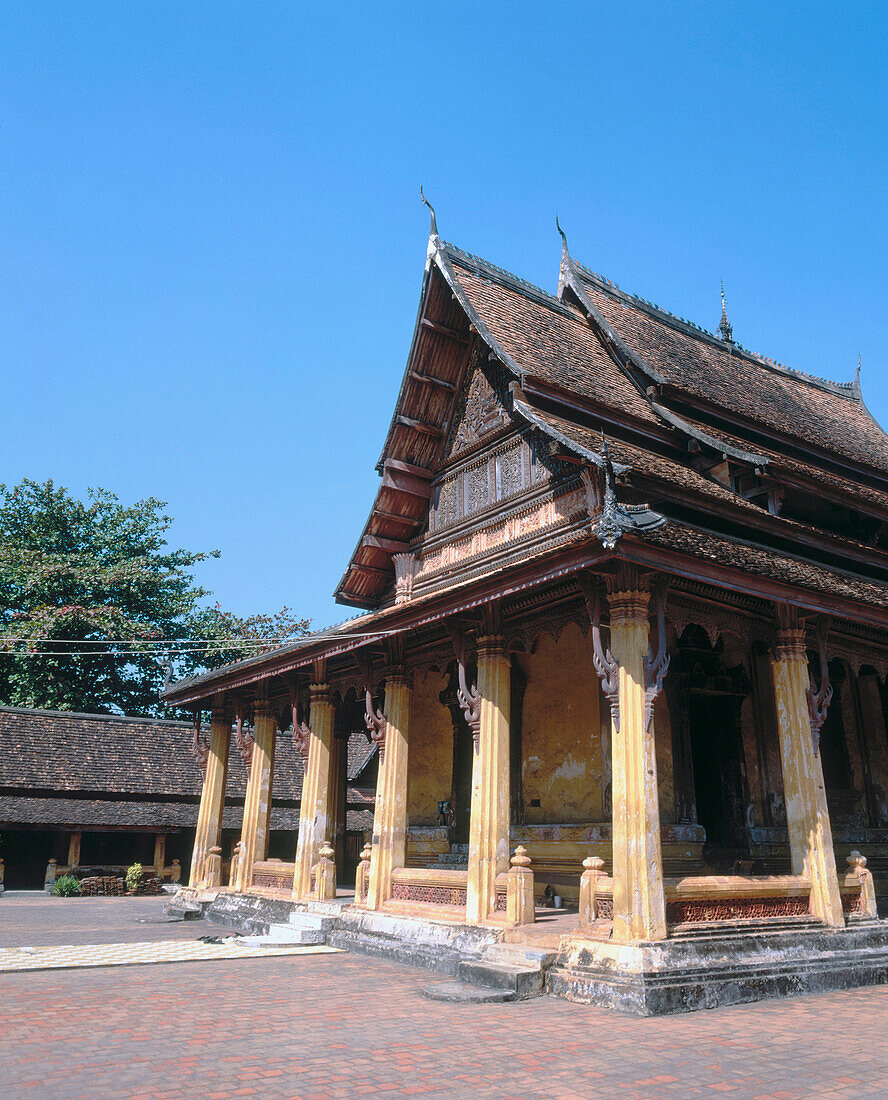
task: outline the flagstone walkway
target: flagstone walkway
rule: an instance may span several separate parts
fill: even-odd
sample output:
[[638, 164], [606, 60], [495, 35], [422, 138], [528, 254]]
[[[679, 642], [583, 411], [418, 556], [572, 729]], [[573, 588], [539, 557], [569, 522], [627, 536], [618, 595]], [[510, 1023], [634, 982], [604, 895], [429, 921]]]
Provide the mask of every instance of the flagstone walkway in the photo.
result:
[[325, 946], [259, 947], [248, 945], [234, 938], [219, 944], [180, 940], [132, 944], [70, 945], [0, 949], [0, 972], [123, 966], [183, 962], [193, 962], [253, 958], [268, 956], [337, 953], [337, 949]]

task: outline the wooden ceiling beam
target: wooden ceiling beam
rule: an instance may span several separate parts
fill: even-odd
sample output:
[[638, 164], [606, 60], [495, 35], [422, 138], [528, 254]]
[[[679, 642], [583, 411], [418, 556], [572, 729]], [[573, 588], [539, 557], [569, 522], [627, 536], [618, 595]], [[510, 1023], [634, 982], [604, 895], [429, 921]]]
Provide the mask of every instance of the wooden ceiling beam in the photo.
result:
[[416, 381], [438, 386], [451, 392], [455, 392], [457, 388], [455, 383], [411, 369], [409, 372], [409, 376]]
[[464, 344], [468, 344], [471, 339], [471, 334], [464, 333], [445, 325], [427, 318], [423, 318], [421, 322], [422, 326], [440, 335], [447, 337]]
[[431, 480], [433, 476], [432, 471], [425, 467], [422, 467], [405, 461], [389, 458], [384, 462], [384, 469], [402, 472], [413, 476]]
[[431, 486], [429, 482], [418, 477], [393, 469], [387, 468], [383, 474], [382, 483], [382, 488], [404, 493], [427, 501], [431, 496]]
[[363, 536], [361, 544], [364, 547], [383, 550], [392, 553], [400, 553], [407, 552], [410, 545], [406, 542], [369, 534]]
[[429, 436], [440, 437], [444, 434], [441, 427], [423, 422], [400, 414], [395, 417], [396, 424]]
[[372, 510], [372, 516], [383, 519], [394, 521], [413, 526], [419, 525], [422, 521], [420, 518], [402, 515], [387, 511], [374, 507]]
[[350, 566], [350, 570], [355, 570], [366, 574], [383, 578], [390, 579], [391, 575], [390, 570], [383, 569], [373, 566], [366, 565], [356, 562], [352, 562]]

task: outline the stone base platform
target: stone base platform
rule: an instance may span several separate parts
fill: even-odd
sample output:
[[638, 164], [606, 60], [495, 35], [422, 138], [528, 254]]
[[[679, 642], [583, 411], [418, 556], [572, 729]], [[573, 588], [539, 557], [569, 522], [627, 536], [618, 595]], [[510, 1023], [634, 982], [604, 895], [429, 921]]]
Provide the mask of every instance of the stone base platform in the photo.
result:
[[[267, 935], [269, 926], [287, 923], [291, 913], [303, 912], [324, 917], [327, 945], [395, 961], [480, 985], [502, 984], [486, 977], [516, 963], [505, 954], [519, 952], [521, 969], [537, 968], [536, 989], [570, 1000], [645, 1016], [694, 1011], [757, 1000], [888, 983], [888, 920], [853, 920], [846, 929], [834, 930], [802, 920], [774, 924], [751, 922], [741, 930], [734, 926], [711, 927], [658, 942], [627, 945], [570, 934], [547, 936], [545, 950], [533, 940], [544, 931], [541, 924], [522, 929], [475, 926], [398, 912], [375, 912], [353, 907], [351, 896], [326, 902], [295, 902], [288, 899], [221, 891], [210, 897], [182, 891], [183, 898], [200, 905], [208, 921], [248, 934]], [[519, 996], [533, 993], [516, 987]]]
[[765, 999], [888, 983], [888, 922], [874, 920], [852, 924], [840, 931], [814, 926], [785, 929], [728, 930], [651, 943], [628, 945], [570, 937], [564, 937], [555, 960], [546, 973], [546, 991], [570, 1000], [647, 1016], [693, 1011]]

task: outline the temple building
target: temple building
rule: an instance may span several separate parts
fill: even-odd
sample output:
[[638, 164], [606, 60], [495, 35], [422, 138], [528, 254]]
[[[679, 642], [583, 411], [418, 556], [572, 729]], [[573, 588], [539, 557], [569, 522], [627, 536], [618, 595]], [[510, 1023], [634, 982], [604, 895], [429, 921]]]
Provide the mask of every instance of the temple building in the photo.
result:
[[[749, 352], [735, 341], [725, 307], [715, 335], [627, 292], [573, 260], [564, 239], [554, 296], [440, 239], [433, 218], [416, 325], [397, 401], [378, 464], [379, 488], [335, 596], [364, 614], [288, 646], [171, 686], [167, 703], [212, 716], [188, 898], [213, 911], [291, 911], [334, 919], [329, 941], [383, 953], [397, 940], [428, 945], [422, 964], [481, 980], [486, 969], [506, 968], [505, 944], [540, 948], [539, 987], [577, 999], [652, 1013], [888, 978], [888, 940], [876, 910], [888, 897], [888, 438], [865, 407], [858, 381], [830, 383]], [[374, 825], [354, 880], [335, 841], [341, 789], [337, 734], [364, 724], [379, 749]], [[282, 737], [295, 739], [307, 761], [297, 844], [283, 862], [268, 863], [268, 840]], [[229, 730], [247, 716], [253, 725], [252, 763], [234, 869], [225, 875], [220, 848], [229, 772]], [[557, 894], [566, 906], [557, 934], [542, 932], [538, 903]]]
[[[190, 722], [0, 706], [0, 890], [41, 889], [65, 872], [77, 875], [118, 874], [137, 861], [168, 883], [188, 876], [207, 756], [200, 751], [201, 733]], [[335, 835], [345, 866], [356, 867], [364, 835], [372, 826], [377, 746], [358, 729], [345, 747], [347, 788], [343, 809], [347, 814]], [[303, 771], [301, 758], [292, 742], [282, 741], [269, 840], [270, 856], [291, 855], [298, 832]], [[228, 731], [238, 759], [229, 776], [226, 807], [219, 823], [221, 843], [229, 854], [240, 836], [250, 751], [250, 729]]]

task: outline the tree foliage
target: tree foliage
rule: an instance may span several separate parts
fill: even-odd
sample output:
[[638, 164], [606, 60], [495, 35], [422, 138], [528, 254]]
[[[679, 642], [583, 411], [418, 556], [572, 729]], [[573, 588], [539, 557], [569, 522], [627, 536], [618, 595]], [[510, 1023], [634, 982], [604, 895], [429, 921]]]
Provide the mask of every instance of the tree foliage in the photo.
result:
[[307, 633], [309, 624], [289, 611], [243, 618], [206, 603], [209, 593], [194, 582], [193, 567], [218, 553], [168, 549], [165, 537], [172, 521], [164, 512], [165, 504], [152, 497], [125, 508], [114, 494], [102, 489], [89, 490], [87, 502], [76, 501], [63, 487], [25, 480], [15, 487], [0, 485], [0, 702], [6, 705], [136, 715], [163, 715], [159, 697], [167, 674], [158, 655], [169, 654], [174, 679], [251, 655]]

